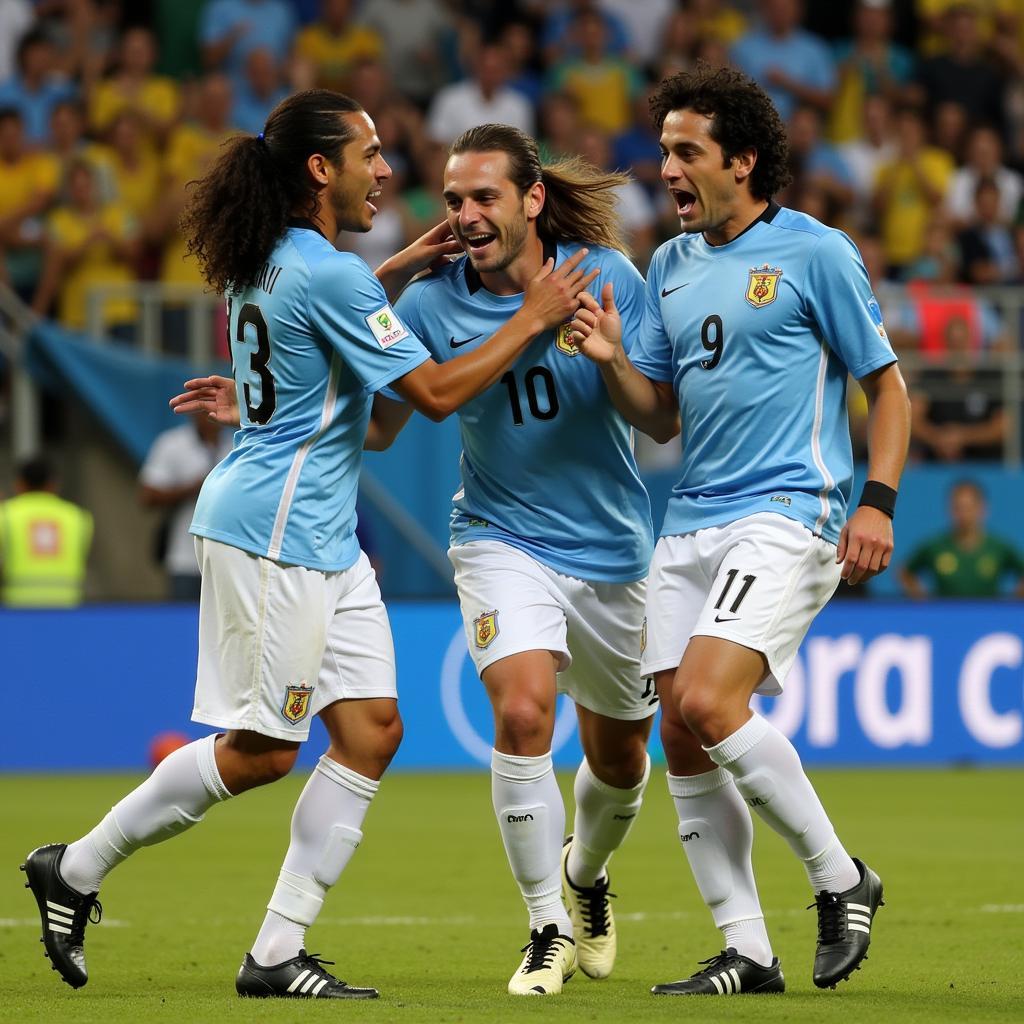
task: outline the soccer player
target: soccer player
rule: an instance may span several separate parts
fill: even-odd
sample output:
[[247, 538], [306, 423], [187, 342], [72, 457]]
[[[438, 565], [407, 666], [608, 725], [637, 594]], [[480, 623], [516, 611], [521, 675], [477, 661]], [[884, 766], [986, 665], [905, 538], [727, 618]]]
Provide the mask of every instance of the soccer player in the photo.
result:
[[[390, 383], [406, 402], [439, 420], [498, 380], [532, 339], [566, 320], [579, 304], [576, 296], [596, 274], [578, 269], [587, 250], [580, 249], [557, 268], [547, 261], [528, 283], [522, 307], [478, 350], [449, 366], [436, 363], [391, 307], [381, 283], [357, 257], [337, 252], [331, 241], [340, 230], [369, 231], [375, 211], [372, 201], [391, 175], [370, 118], [352, 99], [317, 89], [288, 98], [271, 113], [261, 136], [237, 138], [196, 188], [184, 225], [209, 283], [228, 295], [230, 340], [242, 426], [232, 451], [204, 482], [193, 522], [202, 574], [198, 674], [193, 718], [219, 731], [176, 751], [78, 842], [40, 847], [22, 865], [40, 908], [46, 952], [63, 979], [76, 988], [87, 983], [83, 933], [105, 874], [137, 850], [172, 837], [195, 824], [216, 803], [287, 774], [314, 715], [320, 715], [331, 741], [294, 808], [289, 847], [262, 927], [238, 974], [235, 986], [240, 995], [372, 999], [375, 989], [347, 986], [305, 951], [304, 935], [362, 838], [362, 820], [400, 740], [392, 638], [375, 577], [354, 536], [355, 493], [373, 394]], [[391, 288], [452, 247], [430, 232], [381, 272]]]
[[[616, 955], [616, 930], [609, 900], [607, 862], [625, 839], [639, 810], [650, 769], [646, 746], [658, 697], [640, 675], [645, 577], [653, 546], [649, 502], [633, 460], [630, 428], [614, 408], [596, 367], [582, 359], [568, 340], [568, 322], [536, 339], [497, 384], [460, 409], [463, 487], [455, 494], [450, 552], [470, 651], [493, 705], [496, 735], [492, 759], [492, 800], [510, 865], [529, 911], [530, 935], [522, 962], [508, 984], [510, 994], [557, 994], [578, 966], [595, 979], [610, 975]], [[514, 127], [490, 124], [468, 130], [452, 145], [443, 180], [449, 227], [468, 255], [410, 283], [395, 309], [438, 359], [458, 362], [522, 308], [526, 284], [547, 260], [570, 257], [585, 244], [603, 279], [615, 281], [624, 320], [636, 334], [643, 314], [644, 281], [626, 257], [614, 203], [623, 175], [602, 173], [576, 158], [542, 167], [534, 140]], [[575, 700], [584, 754], [575, 781], [576, 814], [573, 836], [563, 844], [565, 810], [553, 772], [551, 750], [558, 691]], [[367, 446], [387, 447], [413, 411], [386, 398], [378, 398]], [[234, 417], [224, 378], [204, 378], [187, 383], [197, 402], [225, 423]]]
[[[653, 544], [649, 502], [633, 459], [630, 427], [613, 406], [598, 370], [568, 341], [568, 322], [537, 338], [493, 387], [459, 409], [462, 486], [454, 497], [450, 550], [468, 646], [492, 704], [496, 729], [491, 769], [493, 806], [511, 869], [528, 909], [530, 933], [523, 960], [507, 985], [511, 994], [557, 994], [577, 966], [595, 979], [610, 975], [616, 955], [616, 930], [609, 900], [607, 862], [626, 837], [638, 812], [650, 770], [646, 747], [657, 700], [640, 675], [645, 580]], [[526, 285], [547, 259], [566, 259], [586, 245], [603, 281], [612, 281], [633, 335], [643, 315], [644, 281], [626, 257], [615, 207], [615, 190], [626, 178], [598, 171], [577, 158], [542, 167], [534, 139], [510, 126], [490, 124], [469, 130], [453, 143], [443, 179], [448, 225], [468, 255], [410, 283], [395, 305], [399, 315], [425, 342], [435, 358], [454, 366], [522, 307]], [[574, 699], [584, 754], [574, 784], [576, 810], [573, 836], [562, 845], [566, 814], [552, 767], [551, 745], [559, 691]]]
[[[651, 101], [661, 138], [663, 178], [677, 207], [683, 234], [659, 247], [650, 266], [644, 324], [627, 356], [613, 288], [605, 283], [599, 303], [589, 295], [573, 323], [573, 339], [599, 366], [616, 406], [633, 425], [657, 437], [670, 432], [680, 414], [684, 459], [652, 561], [647, 598], [649, 637], [641, 668], [655, 677], [663, 708], [661, 731], [681, 839], [699, 890], [724, 938], [725, 949], [689, 979], [654, 986], [657, 995], [783, 992], [783, 975], [767, 934], [751, 868], [751, 809], [785, 839], [806, 869], [817, 907], [819, 933], [812, 980], [820, 987], [833, 987], [857, 968], [866, 954], [883, 887], [878, 875], [843, 847], [789, 740], [748, 706], [753, 693], [778, 694], [807, 628], [842, 578], [854, 585], [886, 569], [894, 543], [891, 522], [909, 435], [909, 401], [859, 254], [847, 236], [771, 201], [787, 179], [785, 129], [766, 94], [736, 70], [701, 68], [663, 81]], [[847, 519], [853, 470], [845, 401], [847, 373], [860, 380], [870, 403], [868, 476], [857, 507]]]

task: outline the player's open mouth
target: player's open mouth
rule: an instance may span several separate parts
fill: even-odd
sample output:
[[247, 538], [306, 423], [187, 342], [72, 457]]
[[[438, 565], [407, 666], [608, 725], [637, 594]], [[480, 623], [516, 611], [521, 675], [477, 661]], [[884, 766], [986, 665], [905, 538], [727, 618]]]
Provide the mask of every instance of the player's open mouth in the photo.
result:
[[377, 199], [381, 196], [382, 190], [378, 189], [370, 192], [367, 196], [366, 201], [372, 212], [375, 214], [379, 211], [372, 201]]
[[480, 255], [485, 250], [487, 246], [497, 238], [497, 234], [477, 233], [468, 235], [464, 235], [463, 239], [470, 253], [474, 255]]
[[677, 212], [679, 216], [684, 216], [690, 213], [696, 202], [696, 197], [693, 193], [683, 190], [673, 189], [672, 194], [677, 206]]

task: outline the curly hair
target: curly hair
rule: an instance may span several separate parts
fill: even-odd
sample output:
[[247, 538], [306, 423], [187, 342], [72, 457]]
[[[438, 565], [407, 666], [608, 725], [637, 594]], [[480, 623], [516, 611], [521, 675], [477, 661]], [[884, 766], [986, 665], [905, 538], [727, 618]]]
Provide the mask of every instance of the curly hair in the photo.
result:
[[756, 199], [769, 199], [790, 182], [789, 149], [784, 125], [770, 98], [755, 81], [738, 71], [728, 68], [717, 68], [701, 62], [693, 71], [676, 74], [662, 81], [649, 101], [653, 125], [660, 133], [667, 115], [675, 110], [688, 109], [711, 119], [709, 135], [721, 148], [726, 165], [743, 150], [752, 149], [756, 151], [756, 162], [749, 179], [751, 195]]
[[206, 176], [188, 184], [191, 192], [180, 221], [189, 254], [197, 257], [206, 282], [219, 293], [236, 292], [253, 283], [296, 211], [305, 211], [314, 217], [319, 207], [318, 193], [306, 172], [306, 161], [317, 152], [333, 163], [340, 162], [343, 148], [356, 134], [343, 115], [362, 111], [358, 102], [342, 94], [320, 89], [300, 92], [281, 102], [270, 114], [260, 136], [241, 136], [231, 140]]

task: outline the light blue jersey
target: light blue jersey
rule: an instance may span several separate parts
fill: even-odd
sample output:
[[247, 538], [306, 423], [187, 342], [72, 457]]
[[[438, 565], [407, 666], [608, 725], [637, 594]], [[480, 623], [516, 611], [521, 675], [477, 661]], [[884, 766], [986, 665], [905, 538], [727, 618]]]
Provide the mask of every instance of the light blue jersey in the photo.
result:
[[256, 284], [229, 298], [228, 328], [241, 422], [232, 451], [211, 473], [201, 488], [191, 532], [278, 561], [326, 571], [343, 570], [356, 562], [359, 550], [355, 535], [355, 500], [364, 441], [374, 392], [428, 360], [427, 351], [393, 311], [382, 288], [365, 263], [354, 255], [339, 252], [309, 222], [293, 222], [270, 256]]
[[[612, 405], [597, 367], [568, 343], [566, 325], [538, 336], [499, 381], [459, 410], [463, 454], [461, 462], [462, 487], [453, 498], [452, 544], [495, 539], [523, 550], [538, 561], [563, 574], [598, 582], [631, 582], [645, 577], [653, 546], [649, 500], [638, 475], [632, 451], [631, 430]], [[488, 339], [521, 307], [523, 295], [500, 296], [488, 292], [466, 258], [412, 283], [395, 304], [402, 321], [420, 336], [438, 361], [460, 357]], [[638, 331], [643, 316], [643, 279], [621, 252], [590, 245], [585, 266], [601, 268], [594, 289], [613, 281], [617, 305], [631, 334]], [[559, 265], [582, 246], [569, 243], [545, 248], [545, 259], [553, 255]]]
[[638, 344], [630, 354], [634, 365], [649, 378], [674, 383], [682, 419], [683, 473], [670, 499], [661, 535], [683, 534], [769, 510], [791, 517], [835, 544], [844, 523], [853, 481], [853, 463], [846, 406], [847, 375], [858, 379], [895, 361], [865, 269], [852, 240], [808, 216], [771, 204], [761, 218], [731, 242], [713, 248], [698, 233], [681, 235], [658, 248], [649, 270], [644, 323]]

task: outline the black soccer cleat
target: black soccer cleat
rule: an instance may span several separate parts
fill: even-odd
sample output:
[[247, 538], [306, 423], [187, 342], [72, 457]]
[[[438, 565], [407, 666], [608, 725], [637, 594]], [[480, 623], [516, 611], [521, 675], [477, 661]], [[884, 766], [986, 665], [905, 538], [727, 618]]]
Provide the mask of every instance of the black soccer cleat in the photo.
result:
[[744, 956], [738, 954], [731, 946], [717, 955], [700, 963], [707, 965], [687, 979], [653, 986], [651, 992], [656, 995], [738, 995], [783, 993], [785, 989], [785, 981], [778, 958], [774, 958], [771, 964], [765, 967]]
[[291, 998], [374, 999], [380, 995], [376, 989], [353, 987], [335, 977], [322, 966], [335, 962], [321, 959], [317, 954], [308, 954], [305, 949], [301, 949], [298, 956], [280, 964], [268, 967], [261, 966], [247, 953], [244, 958], [236, 979], [236, 990], [240, 996], [254, 998], [266, 998], [270, 997]]
[[817, 894], [811, 907], [816, 907], [818, 918], [818, 938], [813, 974], [814, 984], [820, 988], [835, 988], [838, 982], [847, 979], [866, 957], [871, 938], [873, 919], [878, 907], [883, 906], [883, 887], [880, 878], [860, 860], [852, 858], [860, 873], [861, 879], [856, 885], [842, 893], [824, 892]]
[[84, 953], [84, 932], [87, 922], [98, 923], [103, 912], [96, 893], [84, 895], [70, 888], [60, 876], [59, 867], [67, 844], [51, 844], [33, 850], [20, 867], [27, 875], [26, 887], [31, 889], [36, 899], [41, 918], [43, 943], [52, 968], [58, 972], [63, 980], [76, 989], [85, 985], [88, 979]]

